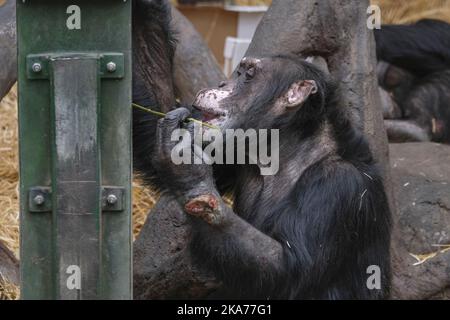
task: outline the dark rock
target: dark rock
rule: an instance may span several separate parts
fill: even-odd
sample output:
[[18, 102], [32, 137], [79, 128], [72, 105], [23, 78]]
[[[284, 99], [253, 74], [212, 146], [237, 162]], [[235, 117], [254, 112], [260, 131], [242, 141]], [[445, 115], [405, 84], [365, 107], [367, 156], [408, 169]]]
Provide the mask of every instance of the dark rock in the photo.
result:
[[405, 144], [392, 144], [390, 149], [391, 153], [391, 161], [396, 203], [399, 217], [398, 223], [403, 235], [402, 240], [408, 249], [416, 253], [429, 253], [437, 250], [435, 245], [442, 244], [450, 244], [450, 146], [433, 143], [407, 143]]
[[17, 286], [19, 285], [19, 278], [20, 280], [19, 271], [19, 262], [11, 251], [0, 241], [0, 282], [6, 281]]
[[[390, 144], [392, 175], [397, 212], [397, 221], [394, 234], [393, 259], [393, 269], [394, 273], [393, 286], [393, 297], [403, 299], [418, 299], [442, 297], [442, 293], [450, 286], [450, 251], [442, 252], [445, 247], [438, 247], [450, 244], [450, 146], [433, 143], [406, 143], [402, 144]], [[437, 254], [419, 265], [413, 265], [419, 261], [410, 255], [429, 255], [433, 253]]]
[[213, 276], [205, 270], [199, 270], [192, 263], [189, 251], [189, 243], [191, 236], [191, 226], [189, 218], [172, 196], [162, 195], [156, 206], [152, 209], [142, 230], [134, 245], [134, 299], [188, 299], [205, 297], [219, 287]]

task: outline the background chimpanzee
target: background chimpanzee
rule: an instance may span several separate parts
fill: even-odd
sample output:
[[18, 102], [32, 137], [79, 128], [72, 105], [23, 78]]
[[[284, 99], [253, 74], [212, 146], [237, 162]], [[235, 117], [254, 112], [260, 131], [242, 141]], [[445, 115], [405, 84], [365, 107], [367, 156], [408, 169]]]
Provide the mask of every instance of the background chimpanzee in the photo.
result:
[[[389, 260], [390, 214], [381, 179], [364, 136], [353, 128], [339, 102], [339, 94], [334, 84], [316, 67], [297, 58], [278, 56], [258, 59], [249, 57], [243, 60], [233, 80], [199, 93], [194, 105], [204, 116], [204, 121], [220, 126], [222, 130], [233, 128], [280, 129], [280, 171], [274, 176], [261, 176], [257, 165], [233, 166], [234, 174], [227, 174], [233, 180], [234, 208], [230, 208], [222, 201], [210, 165], [174, 165], [170, 159], [171, 152], [177, 142], [171, 141], [171, 132], [181, 126], [191, 112], [185, 108], [178, 108], [159, 121], [156, 150], [153, 162], [166, 188], [175, 194], [187, 213], [195, 216], [196, 222], [192, 251], [195, 261], [213, 271], [224, 283], [224, 291], [217, 296], [232, 298], [302, 298], [327, 299], [384, 298], [389, 291], [390, 269]], [[367, 286], [367, 268], [372, 265], [380, 266], [381, 273], [381, 290], [370, 290]]]
[[[385, 122], [388, 135], [390, 140], [395, 142], [410, 141], [427, 141], [450, 142], [450, 107], [450, 25], [444, 22], [435, 20], [422, 20], [412, 25], [387, 25], [375, 31], [375, 35], [377, 46], [377, 56], [380, 61], [378, 72], [380, 85], [391, 94], [394, 106], [385, 112]], [[403, 120], [392, 120], [392, 118], [400, 118]], [[382, 103], [386, 106], [390, 103]]]

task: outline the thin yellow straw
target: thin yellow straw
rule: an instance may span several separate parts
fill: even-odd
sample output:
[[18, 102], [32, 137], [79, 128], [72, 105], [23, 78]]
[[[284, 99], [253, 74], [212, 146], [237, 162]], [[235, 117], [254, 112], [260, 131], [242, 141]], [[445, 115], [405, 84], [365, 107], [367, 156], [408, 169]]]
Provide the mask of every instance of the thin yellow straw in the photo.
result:
[[[160, 117], [165, 117], [166, 115], [165, 113], [156, 111], [149, 108], [147, 108], [135, 103], [132, 103], [132, 106], [145, 112], [150, 113], [156, 115]], [[187, 118], [186, 120], [188, 121], [195, 122], [197, 123], [213, 129], [219, 130], [221, 129], [215, 126], [198, 120], [193, 118]]]

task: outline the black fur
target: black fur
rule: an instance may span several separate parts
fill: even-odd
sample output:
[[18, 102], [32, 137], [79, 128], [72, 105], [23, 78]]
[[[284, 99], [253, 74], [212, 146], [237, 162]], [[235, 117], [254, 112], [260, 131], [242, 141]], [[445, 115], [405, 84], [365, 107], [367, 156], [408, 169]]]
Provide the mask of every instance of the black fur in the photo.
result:
[[[296, 60], [291, 60], [300, 65], [296, 72], [292, 68], [279, 70], [266, 84], [250, 110], [259, 115], [265, 114], [262, 110], [283, 92], [296, 79], [315, 79], [320, 89], [318, 96], [312, 99], [295, 114], [283, 119], [277, 119], [269, 126], [270, 120], [261, 116], [252, 118], [267, 120], [265, 128], [280, 128], [281, 154], [294, 157], [303, 152], [309, 152], [303, 143], [317, 133], [326, 121], [331, 122], [333, 138], [338, 146], [337, 153], [329, 155], [311, 166], [301, 175], [293, 174], [290, 178], [297, 181], [291, 190], [281, 180], [276, 192], [283, 196], [276, 200], [264, 194], [263, 189], [264, 181], [256, 166], [235, 166], [237, 180], [234, 186], [234, 212], [258, 229], [281, 243], [284, 248], [284, 265], [276, 272], [269, 274], [258, 273], [257, 261], [250, 261], [239, 255], [240, 240], [238, 236], [231, 237], [219, 230], [210, 233], [209, 227], [199, 222], [193, 244], [193, 254], [198, 264], [215, 271], [225, 284], [224, 290], [216, 294], [213, 298], [310, 299], [376, 299], [388, 297], [390, 286], [390, 257], [389, 250], [391, 217], [380, 173], [372, 156], [365, 138], [352, 126], [339, 103], [339, 94], [334, 84], [326, 80], [325, 75], [312, 66]], [[382, 275], [382, 290], [370, 290], [366, 287], [367, 269], [371, 265], [379, 265]], [[243, 116], [243, 122], [251, 123], [250, 118]], [[277, 57], [274, 59], [291, 59], [287, 57]]]

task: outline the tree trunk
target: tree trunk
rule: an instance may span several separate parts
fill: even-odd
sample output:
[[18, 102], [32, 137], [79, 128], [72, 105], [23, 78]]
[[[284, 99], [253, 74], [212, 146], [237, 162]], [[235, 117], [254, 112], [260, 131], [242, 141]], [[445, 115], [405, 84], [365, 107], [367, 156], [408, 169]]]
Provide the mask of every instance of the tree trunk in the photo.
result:
[[3, 4], [0, 0], [0, 100], [7, 94], [16, 80], [17, 76], [17, 65], [16, 42], [16, 36], [15, 19], [16, 15], [15, 6], [16, 0], [7, 0]]
[[175, 27], [178, 32], [176, 36], [178, 41], [177, 48], [175, 52], [174, 65], [174, 83], [176, 95], [182, 102], [188, 104], [192, 103], [197, 92], [201, 89], [218, 85], [225, 77], [212, 53], [199, 33], [195, 29], [191, 22], [179, 12], [176, 8], [172, 8], [173, 21]]

